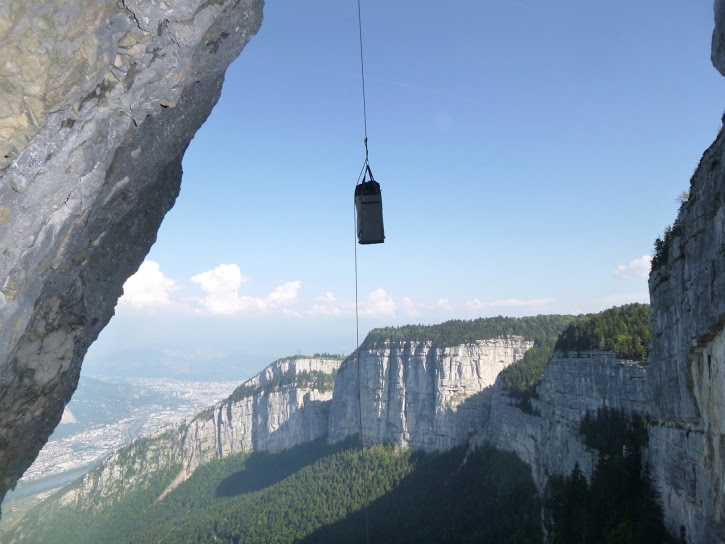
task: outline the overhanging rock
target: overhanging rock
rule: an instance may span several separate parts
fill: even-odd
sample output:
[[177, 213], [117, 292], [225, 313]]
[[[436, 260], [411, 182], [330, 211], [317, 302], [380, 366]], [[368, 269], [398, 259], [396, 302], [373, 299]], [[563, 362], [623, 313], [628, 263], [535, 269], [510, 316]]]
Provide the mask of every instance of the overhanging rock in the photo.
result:
[[226, 69], [261, 25], [263, 0], [63, 0], [10, 0], [0, 4], [0, 158], [0, 500], [28, 468], [60, 419], [64, 407], [75, 390], [84, 354], [112, 316], [125, 280], [136, 271], [155, 240], [160, 223], [179, 193], [184, 150], [218, 99]]

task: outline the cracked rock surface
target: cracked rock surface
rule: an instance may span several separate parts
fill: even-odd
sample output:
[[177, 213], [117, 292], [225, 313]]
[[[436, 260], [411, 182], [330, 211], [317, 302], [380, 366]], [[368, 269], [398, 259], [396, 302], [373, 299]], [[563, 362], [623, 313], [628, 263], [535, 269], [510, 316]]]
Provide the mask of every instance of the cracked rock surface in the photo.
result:
[[184, 151], [218, 99], [226, 68], [258, 30], [262, 19], [263, 0], [63, 0], [8, 0], [0, 4], [0, 162], [0, 500], [33, 461], [60, 418], [75, 388], [85, 352], [111, 318], [124, 281], [137, 270], [155, 239], [160, 223], [179, 193]]

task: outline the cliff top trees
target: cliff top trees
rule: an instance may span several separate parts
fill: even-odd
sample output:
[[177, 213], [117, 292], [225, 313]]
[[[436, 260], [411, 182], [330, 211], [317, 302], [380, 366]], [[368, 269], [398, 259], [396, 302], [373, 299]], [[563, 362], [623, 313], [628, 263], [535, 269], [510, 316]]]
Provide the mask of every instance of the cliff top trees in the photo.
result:
[[449, 347], [478, 341], [515, 335], [533, 341], [537, 347], [549, 344], [575, 317], [570, 315], [540, 315], [518, 318], [500, 316], [470, 320], [452, 320], [436, 325], [411, 325], [373, 329], [363, 343], [363, 347], [370, 349], [384, 346], [386, 342], [432, 342], [437, 347]]
[[546, 366], [554, 351], [574, 351], [605, 350], [615, 352], [619, 357], [635, 360], [642, 363], [646, 362], [650, 335], [649, 320], [650, 306], [638, 303], [612, 308], [596, 314], [591, 314], [569, 321], [561, 332], [543, 339], [537, 346], [527, 351], [523, 358], [503, 370], [500, 375], [504, 386], [512, 395], [522, 399], [521, 408], [530, 411], [528, 399], [539, 382]]
[[630, 304], [612, 308], [602, 312], [585, 316], [571, 323], [560, 335], [555, 346], [555, 351], [578, 351], [603, 350], [615, 352], [619, 358], [631, 359], [642, 363], [646, 363], [651, 334], [649, 324], [650, 306], [645, 304]]

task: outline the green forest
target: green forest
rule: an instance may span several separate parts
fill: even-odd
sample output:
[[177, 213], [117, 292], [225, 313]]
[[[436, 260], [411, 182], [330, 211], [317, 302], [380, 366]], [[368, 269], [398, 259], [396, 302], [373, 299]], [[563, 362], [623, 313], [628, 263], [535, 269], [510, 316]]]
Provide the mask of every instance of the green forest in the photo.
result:
[[334, 388], [335, 375], [319, 371], [307, 371], [295, 372], [295, 370], [291, 369], [274, 377], [258, 385], [248, 385], [244, 383], [236, 388], [228, 398], [229, 402], [236, 402], [240, 400], [251, 396], [255, 394], [266, 393], [279, 390], [285, 387], [311, 388], [324, 392], [332, 391]]
[[489, 339], [517, 335], [533, 341], [536, 346], [545, 346], [576, 318], [568, 315], [540, 315], [537, 316], [517, 318], [501, 316], [471, 320], [452, 320], [436, 325], [409, 325], [398, 327], [389, 327], [372, 329], [361, 346], [370, 349], [384, 347], [386, 342], [432, 342], [437, 348], [448, 347]]
[[443, 454], [414, 453], [389, 446], [378, 446], [361, 450], [354, 439], [332, 446], [321, 440], [276, 454], [255, 453], [213, 462], [198, 468], [194, 475], [160, 502], [154, 502], [179, 467], [159, 475], [145, 490], [133, 492], [107, 509], [78, 512], [62, 510], [50, 520], [44, 515], [42, 523], [23, 525], [24, 543], [57, 542], [96, 543], [146, 543], [273, 542], [277, 543], [390, 542], [480, 542], [513, 543], [541, 542], [540, 503], [528, 467], [513, 455], [486, 448], [467, 453], [463, 446]]
[[576, 351], [601, 350], [614, 351], [619, 357], [636, 360], [642, 363], [646, 362], [648, 346], [650, 341], [650, 330], [649, 326], [650, 306], [641, 304], [632, 304], [612, 308], [596, 314], [590, 314], [563, 322], [560, 329], [550, 328], [548, 336], [540, 337], [537, 345], [527, 351], [523, 358], [503, 370], [500, 374], [501, 382], [510, 395], [519, 399], [519, 406], [527, 412], [531, 411], [530, 398], [535, 392], [535, 387], [540, 381], [546, 366], [554, 351]]
[[646, 421], [636, 415], [628, 416], [620, 411], [604, 408], [593, 414], [588, 414], [581, 422], [580, 431], [585, 443], [599, 453], [590, 483], [587, 481], [578, 464], [568, 476], [551, 476], [542, 500], [545, 524], [550, 544], [660, 544], [677, 542], [665, 531], [660, 498], [654, 489], [648, 469], [642, 464], [641, 448], [647, 444]]
[[647, 360], [648, 349], [650, 341], [650, 306], [645, 304], [630, 304], [609, 309], [599, 313], [585, 316], [573, 322], [562, 332], [557, 341], [554, 349], [561, 352], [574, 351], [605, 350], [614, 352], [623, 359], [631, 359], [644, 364]]

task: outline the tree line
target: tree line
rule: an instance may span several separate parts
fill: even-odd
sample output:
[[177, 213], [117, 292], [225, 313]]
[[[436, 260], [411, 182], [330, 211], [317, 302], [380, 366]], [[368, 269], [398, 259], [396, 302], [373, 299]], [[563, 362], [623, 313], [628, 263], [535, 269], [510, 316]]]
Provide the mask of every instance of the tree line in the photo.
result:
[[604, 408], [593, 414], [588, 414], [581, 422], [580, 431], [585, 443], [600, 453], [589, 483], [577, 464], [568, 476], [552, 476], [549, 480], [542, 500], [545, 526], [550, 544], [664, 544], [677, 542], [667, 532], [664, 526], [661, 499], [653, 486], [648, 467], [642, 465], [641, 449], [647, 444], [646, 420], [636, 415], [627, 415], [621, 411]]
[[554, 350], [563, 352], [574, 351], [604, 350], [615, 352], [618, 357], [625, 359], [631, 359], [642, 363], [646, 363], [651, 336], [649, 322], [651, 311], [649, 305], [636, 303], [609, 309], [599, 313], [587, 315], [573, 322], [562, 332], [557, 341]]
[[432, 342], [437, 348], [454, 346], [484, 340], [516, 335], [532, 341], [538, 346], [546, 345], [552, 336], [556, 336], [575, 317], [567, 315], [541, 315], [518, 318], [500, 316], [467, 320], [452, 320], [436, 325], [412, 325], [372, 329], [362, 344], [363, 348], [372, 349], [384, 347], [387, 342]]
[[61, 509], [41, 526], [24, 526], [22, 542], [101, 542], [112, 544], [243, 542], [314, 543], [365, 542], [364, 517], [366, 511], [370, 543], [441, 542], [492, 542], [496, 543], [541, 542], [540, 504], [529, 468], [514, 455], [486, 447], [469, 452], [465, 446], [438, 455], [413, 452], [390, 445], [361, 449], [356, 438], [331, 446], [323, 439], [276, 454], [255, 453], [237, 456], [200, 466], [195, 473], [160, 502], [155, 500], [175, 475], [172, 470], [159, 475], [146, 489], [134, 490], [108, 508], [95, 507], [83, 513]]

